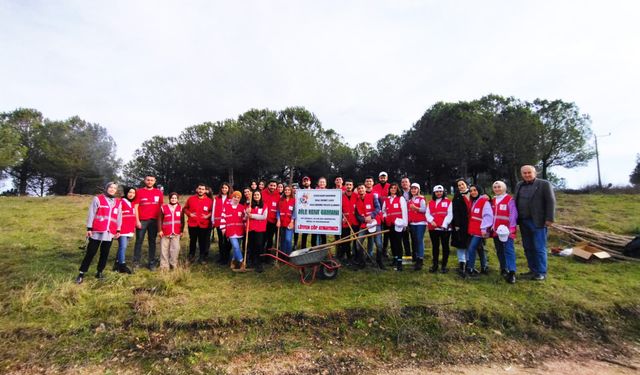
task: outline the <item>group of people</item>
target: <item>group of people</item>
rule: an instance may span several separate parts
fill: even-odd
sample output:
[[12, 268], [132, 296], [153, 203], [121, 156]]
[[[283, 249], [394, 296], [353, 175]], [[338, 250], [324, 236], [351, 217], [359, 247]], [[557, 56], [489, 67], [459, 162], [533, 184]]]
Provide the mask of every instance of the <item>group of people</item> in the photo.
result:
[[[447, 273], [451, 245], [457, 252], [459, 275], [466, 278], [488, 272], [486, 239], [493, 238], [501, 274], [508, 283], [516, 283], [516, 254], [514, 243], [518, 224], [529, 271], [526, 275], [534, 280], [545, 280], [547, 272], [546, 228], [554, 221], [555, 199], [551, 183], [538, 178], [534, 166], [526, 165], [521, 168], [522, 181], [517, 184], [514, 196], [507, 194], [507, 185], [499, 180], [492, 184], [493, 197], [485, 194], [480, 186], [457, 179], [453, 198], [449, 199], [443, 185], [434, 186], [429, 201], [421, 194], [421, 186], [405, 177], [398, 183], [388, 182], [388, 174], [381, 171], [375, 184], [373, 177], [367, 177], [360, 183], [336, 177], [333, 188], [342, 190], [342, 232], [336, 239], [353, 236], [355, 240], [337, 245], [336, 258], [356, 270], [363, 268], [369, 263], [385, 270], [385, 259], [397, 271], [403, 271], [403, 258], [411, 257], [415, 271], [422, 270], [424, 261], [424, 236], [428, 230], [432, 246], [432, 264], [428, 271]], [[117, 238], [119, 245], [114, 271], [132, 273], [125, 261], [125, 252], [129, 240], [135, 233], [134, 268], [140, 266], [144, 237], [148, 238], [148, 268], [154, 271], [156, 263], [156, 236], [160, 236], [160, 268], [165, 271], [177, 267], [181, 237], [186, 223], [190, 240], [188, 262], [196, 262], [196, 250], [200, 249], [198, 262], [207, 263], [211, 241], [217, 234], [219, 253], [218, 262], [239, 270], [253, 267], [258, 273], [263, 271], [262, 253], [274, 247], [287, 254], [297, 248], [307, 248], [308, 235], [295, 233], [296, 209], [295, 189], [312, 189], [309, 176], [302, 177], [301, 184], [286, 185], [274, 180], [263, 182], [254, 181], [241, 191], [234, 191], [229, 183], [223, 183], [214, 196], [205, 184], [197, 184], [194, 194], [181, 207], [177, 193], [170, 193], [166, 204], [162, 192], [155, 187], [155, 176], [146, 176], [142, 189], [124, 188], [122, 199], [114, 197], [119, 187], [112, 181], [105, 186], [104, 193], [93, 198], [87, 220], [87, 247], [76, 282], [81, 284], [94, 256], [100, 250], [96, 277], [102, 279], [112, 241]], [[326, 244], [326, 235], [311, 234], [311, 245]], [[327, 189], [327, 178], [319, 177], [314, 189]], [[480, 258], [480, 270], [475, 267], [476, 257]], [[390, 246], [391, 256], [386, 253]]]

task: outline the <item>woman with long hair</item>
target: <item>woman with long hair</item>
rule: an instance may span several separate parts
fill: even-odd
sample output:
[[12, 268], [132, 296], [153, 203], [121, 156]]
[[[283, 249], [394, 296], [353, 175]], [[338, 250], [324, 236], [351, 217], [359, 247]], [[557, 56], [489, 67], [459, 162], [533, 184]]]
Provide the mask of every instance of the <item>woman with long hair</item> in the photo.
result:
[[230, 260], [231, 245], [227, 237], [222, 233], [221, 224], [222, 215], [225, 205], [232, 203], [230, 198], [233, 192], [229, 183], [223, 182], [220, 186], [218, 194], [213, 198], [212, 221], [213, 227], [217, 233], [218, 239], [219, 256], [218, 261], [219, 264], [224, 265], [228, 264]]
[[408, 213], [409, 227], [416, 258], [414, 265], [414, 270], [418, 271], [422, 270], [424, 258], [424, 237], [427, 225], [426, 218], [426, 201], [420, 192], [420, 184], [416, 183], [412, 183], [410, 186], [410, 196], [408, 204]]
[[281, 250], [287, 254], [291, 253], [293, 245], [292, 241], [293, 239], [293, 234], [295, 226], [295, 198], [293, 195], [291, 186], [285, 186], [283, 189], [283, 195], [279, 202], [278, 206], [276, 227], [277, 226], [280, 232]]
[[263, 270], [262, 263], [260, 257], [264, 248], [264, 238], [267, 227], [267, 219], [268, 209], [263, 203], [261, 191], [257, 190], [253, 192], [252, 199], [249, 206], [247, 206], [245, 210], [248, 218], [249, 228], [247, 243], [249, 255], [256, 272], [262, 272]]
[[[475, 276], [479, 273], [475, 268], [476, 251], [480, 256], [480, 261], [482, 273], [486, 274], [488, 271], [486, 252], [484, 252], [482, 246], [484, 241], [490, 235], [489, 231], [493, 222], [493, 213], [489, 199], [483, 192], [482, 188], [478, 185], [473, 184], [469, 186], [471, 205], [468, 223], [468, 234], [471, 235], [467, 252], [467, 257], [466, 272], [471, 276]], [[480, 252], [480, 248], [482, 248], [482, 252]]]
[[469, 195], [469, 189], [467, 183], [464, 178], [460, 178], [455, 181], [456, 191], [452, 200], [452, 213], [453, 215], [451, 223], [452, 229], [451, 242], [451, 246], [456, 249], [458, 262], [459, 263], [458, 274], [462, 277], [466, 277], [466, 264], [467, 260], [466, 255], [469, 242], [468, 227], [468, 219], [471, 206], [471, 199]]
[[222, 232], [228, 240], [232, 250], [231, 269], [239, 269], [243, 267], [243, 254], [241, 248], [241, 242], [245, 234], [245, 223], [244, 223], [246, 215], [244, 205], [239, 202], [243, 195], [238, 191], [234, 191], [231, 195], [230, 203], [224, 206], [221, 221], [220, 228]]
[[248, 206], [250, 204], [252, 197], [252, 192], [255, 191], [248, 187], [245, 187], [242, 192], [242, 197], [240, 203], [244, 205], [244, 206]]
[[389, 228], [389, 233], [392, 252], [394, 259], [394, 267], [398, 272], [403, 270], [402, 260], [403, 251], [402, 244], [402, 233], [408, 222], [407, 203], [401, 192], [398, 183], [391, 183], [388, 190], [388, 195], [383, 198], [383, 203], [382, 210], [385, 225]]
[[432, 266], [428, 272], [435, 273], [438, 269], [438, 265], [440, 245], [442, 245], [442, 252], [441, 273], [448, 273], [447, 265], [450, 251], [449, 247], [450, 231], [450, 225], [453, 215], [451, 202], [446, 196], [446, 191], [442, 185], [436, 185], [433, 189], [432, 198], [427, 206], [426, 214], [426, 218], [428, 225], [429, 234], [432, 244]]
[[124, 195], [121, 201], [122, 222], [120, 236], [118, 239], [118, 245], [117, 258], [114, 264], [113, 270], [122, 273], [131, 274], [132, 272], [130, 268], [126, 266], [126, 249], [130, 240], [134, 236], [136, 220], [135, 218], [134, 203], [136, 193], [136, 189], [132, 187], [125, 187], [123, 190]]

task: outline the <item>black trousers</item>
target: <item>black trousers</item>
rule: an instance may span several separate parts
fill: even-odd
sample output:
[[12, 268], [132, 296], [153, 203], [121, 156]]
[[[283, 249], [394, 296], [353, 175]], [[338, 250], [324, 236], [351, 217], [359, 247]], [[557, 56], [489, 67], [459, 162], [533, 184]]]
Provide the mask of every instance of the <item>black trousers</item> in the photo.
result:
[[230, 255], [231, 245], [228, 239], [222, 232], [221, 228], [216, 226], [216, 230], [218, 238], [219, 258], [218, 262], [221, 264], [228, 264], [230, 261]]
[[141, 221], [141, 228], [136, 230], [134, 249], [134, 263], [140, 263], [141, 259], [142, 251], [142, 244], [144, 240], [145, 234], [148, 233], [148, 245], [149, 251], [148, 255], [149, 265], [154, 264], [156, 260], [155, 258], [156, 250], [156, 241], [158, 230], [158, 226], [157, 219], [150, 219]]
[[260, 255], [264, 252], [264, 238], [265, 232], [261, 232], [249, 231], [247, 248], [248, 254], [248, 262], [250, 262], [250, 265], [254, 267], [259, 267], [261, 264], [261, 259]]
[[[351, 260], [356, 253], [356, 241], [351, 241], [353, 242], [348, 242], [338, 245], [337, 258], [341, 260]], [[358, 232], [359, 228], [356, 224], [356, 226], [347, 227], [343, 227], [341, 235], [335, 237], [342, 238], [349, 237], [353, 233]]]
[[301, 241], [299, 249], [302, 249], [307, 247], [307, 245], [308, 233], [302, 233], [301, 237]]
[[406, 256], [410, 256], [415, 257], [415, 254], [413, 249], [415, 246], [415, 244], [413, 244], [413, 239], [410, 232], [411, 230], [410, 225], [408, 229], [407, 227], [402, 233], [402, 242], [404, 250], [404, 255]]
[[316, 246], [322, 244], [326, 244], [327, 242], [327, 240], [326, 235], [322, 234], [318, 235], [319, 234], [312, 234], [311, 239], [311, 246]]
[[83, 273], [86, 273], [92, 261], [99, 248], [100, 254], [97, 268], [97, 272], [102, 272], [105, 268], [108, 260], [109, 252], [112, 242], [113, 241], [102, 241], [91, 239], [89, 239], [86, 250], [85, 255], [82, 261], [79, 271]]
[[389, 235], [389, 239], [391, 247], [393, 258], [401, 260], [403, 255], [402, 241], [403, 233], [405, 232], [398, 232], [391, 228], [390, 232], [386, 233]]
[[196, 245], [198, 245], [199, 251], [199, 261], [206, 261], [208, 257], [209, 250], [210, 244], [211, 228], [192, 227], [188, 227], [189, 237], [189, 254], [188, 256], [190, 261], [194, 261], [196, 254]]
[[449, 241], [451, 232], [445, 231], [429, 230], [429, 234], [432, 244], [432, 261], [433, 267], [437, 268], [438, 264], [440, 245], [442, 243], [442, 268], [446, 268], [450, 252]]
[[266, 243], [264, 243], [264, 247], [265, 249], [269, 249], [273, 248], [274, 240], [274, 235], [276, 234], [277, 230], [276, 223], [273, 223], [267, 222], [267, 226], [266, 231], [267, 232], [263, 233], [264, 239], [262, 240]]

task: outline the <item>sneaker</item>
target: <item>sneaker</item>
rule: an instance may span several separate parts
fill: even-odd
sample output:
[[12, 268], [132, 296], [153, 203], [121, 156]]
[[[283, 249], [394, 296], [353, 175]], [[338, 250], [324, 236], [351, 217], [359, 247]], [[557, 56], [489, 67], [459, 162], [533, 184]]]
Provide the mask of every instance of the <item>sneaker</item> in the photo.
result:
[[121, 273], [131, 274], [133, 273], [131, 269], [128, 267], [127, 267], [126, 263], [120, 263], [118, 267], [118, 272]]
[[99, 271], [101, 272], [97, 272], [95, 277], [97, 277], [95, 278], [101, 281], [105, 279], [103, 272]]
[[515, 272], [508, 272], [506, 276], [505, 277], [505, 281], [510, 284], [515, 284], [516, 282], [516, 276]]
[[489, 268], [487, 265], [485, 268], [484, 266], [481, 270], [481, 274], [486, 275], [490, 274], [489, 273]]
[[150, 271], [154, 271], [156, 268], [155, 261], [154, 263], [150, 263], [148, 266], [148, 267]]
[[535, 274], [531, 279], [535, 281], [544, 281], [546, 279], [546, 275], [542, 274]]
[[83, 274], [79, 274], [75, 280], [75, 283], [78, 284], [78, 285], [83, 283], [83, 278], [84, 280]]
[[505, 269], [501, 269], [500, 274], [502, 274], [500, 275], [504, 277], [508, 276], [509, 272]]

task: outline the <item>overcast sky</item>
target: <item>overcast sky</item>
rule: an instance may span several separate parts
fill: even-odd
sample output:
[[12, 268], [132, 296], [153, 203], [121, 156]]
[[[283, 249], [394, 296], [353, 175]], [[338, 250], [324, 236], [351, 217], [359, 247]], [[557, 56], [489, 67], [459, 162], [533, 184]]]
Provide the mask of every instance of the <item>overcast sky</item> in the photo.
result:
[[[640, 87], [640, 1], [170, 1], [62, 1], [0, 0], [0, 112], [11, 111], [22, 106], [37, 109], [50, 119], [64, 119], [74, 115], [106, 127], [117, 143], [119, 156], [127, 162], [143, 141], [155, 135], [177, 136], [186, 126], [235, 117], [251, 108], [282, 109], [289, 106], [303, 106], [316, 114], [326, 128], [336, 129], [352, 146], [361, 141], [375, 142], [389, 132], [398, 134], [412, 126], [430, 106], [439, 101], [473, 100], [490, 93], [530, 100], [541, 98], [574, 102], [592, 118], [592, 130], [599, 135], [612, 134], [599, 140], [603, 183], [627, 184], [638, 152]], [[571, 170], [554, 169], [572, 188], [597, 181], [595, 161], [588, 166]]]

